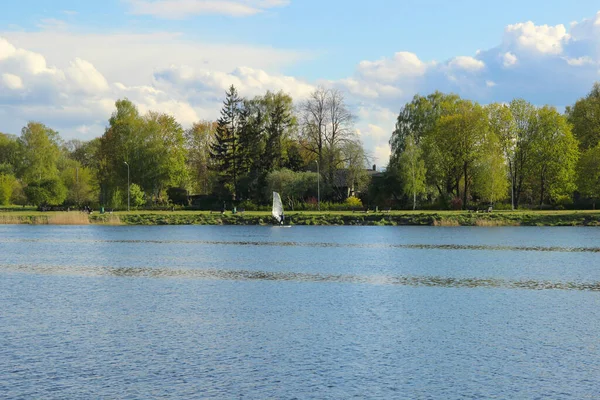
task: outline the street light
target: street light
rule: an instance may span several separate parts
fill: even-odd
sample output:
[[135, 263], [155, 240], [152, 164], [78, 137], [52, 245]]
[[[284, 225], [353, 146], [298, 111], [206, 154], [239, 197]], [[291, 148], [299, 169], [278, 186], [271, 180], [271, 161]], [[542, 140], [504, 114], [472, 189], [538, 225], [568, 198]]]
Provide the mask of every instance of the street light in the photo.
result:
[[315, 161], [317, 165], [317, 171], [318, 177], [317, 175], [318, 185], [318, 211], [320, 211], [320, 168], [318, 160], [315, 160]]
[[128, 196], [128, 211], [130, 211], [130, 168], [128, 163], [126, 162], [123, 163], [126, 165], [127, 165], [128, 175], [128, 188], [127, 192]]

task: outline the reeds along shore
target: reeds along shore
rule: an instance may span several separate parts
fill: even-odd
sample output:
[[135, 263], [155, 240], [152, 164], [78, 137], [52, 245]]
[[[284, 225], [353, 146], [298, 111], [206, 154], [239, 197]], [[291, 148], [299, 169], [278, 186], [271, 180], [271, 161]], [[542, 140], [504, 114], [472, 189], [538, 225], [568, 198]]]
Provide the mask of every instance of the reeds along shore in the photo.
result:
[[[554, 213], [532, 212], [507, 212], [487, 214], [477, 214], [461, 212], [426, 212], [418, 213], [410, 212], [372, 213], [366, 214], [335, 212], [329, 213], [293, 212], [287, 213], [286, 222], [292, 225], [331, 225], [384, 226], [434, 226], [445, 227], [468, 226], [488, 227], [505, 226], [600, 226], [600, 213], [579, 211], [563, 212]], [[273, 221], [268, 213], [252, 213], [248, 212], [243, 214], [198, 212], [136, 212], [108, 214], [72, 212], [42, 213], [35, 212], [25, 213], [1, 212], [0, 217], [0, 224], [70, 225], [86, 225], [90, 224], [109, 225], [272, 225]]]

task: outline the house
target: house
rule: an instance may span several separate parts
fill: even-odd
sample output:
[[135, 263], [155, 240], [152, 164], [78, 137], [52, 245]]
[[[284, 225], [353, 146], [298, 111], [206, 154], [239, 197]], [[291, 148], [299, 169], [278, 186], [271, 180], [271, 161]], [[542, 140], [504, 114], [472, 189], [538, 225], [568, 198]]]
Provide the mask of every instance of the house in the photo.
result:
[[[340, 169], [335, 172], [333, 185], [339, 201], [342, 201], [351, 196], [359, 196], [360, 192], [357, 188], [358, 184], [357, 180], [360, 178], [356, 172], [353, 175], [353, 171], [348, 169]], [[377, 170], [376, 164], [369, 169], [363, 171], [369, 181], [375, 178], [382, 177], [383, 173]]]

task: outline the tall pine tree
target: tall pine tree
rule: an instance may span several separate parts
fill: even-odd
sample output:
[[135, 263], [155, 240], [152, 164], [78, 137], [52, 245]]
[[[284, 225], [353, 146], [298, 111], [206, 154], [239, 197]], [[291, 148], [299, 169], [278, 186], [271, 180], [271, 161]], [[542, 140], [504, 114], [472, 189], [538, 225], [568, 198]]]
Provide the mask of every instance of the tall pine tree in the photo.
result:
[[264, 160], [265, 160], [265, 170], [268, 172], [282, 168], [284, 164], [282, 143], [285, 133], [292, 121], [292, 117], [288, 109], [282, 99], [277, 99], [270, 113], [269, 123], [266, 129], [267, 137]]
[[221, 184], [226, 191], [233, 195], [234, 201], [238, 196], [238, 183], [241, 167], [241, 153], [239, 147], [239, 137], [241, 128], [242, 100], [239, 96], [233, 84], [227, 93], [221, 113], [221, 117], [218, 119], [215, 140], [211, 147], [210, 155], [216, 170], [219, 175], [219, 179]]

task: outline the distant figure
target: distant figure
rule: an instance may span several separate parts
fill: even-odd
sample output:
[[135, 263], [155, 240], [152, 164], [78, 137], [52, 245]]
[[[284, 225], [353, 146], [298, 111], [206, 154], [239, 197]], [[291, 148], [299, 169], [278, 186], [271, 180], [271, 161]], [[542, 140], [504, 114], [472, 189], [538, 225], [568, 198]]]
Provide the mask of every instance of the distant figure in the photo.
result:
[[280, 225], [283, 225], [284, 223], [284, 221], [285, 217], [283, 213], [280, 215]]

